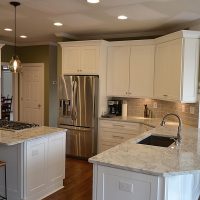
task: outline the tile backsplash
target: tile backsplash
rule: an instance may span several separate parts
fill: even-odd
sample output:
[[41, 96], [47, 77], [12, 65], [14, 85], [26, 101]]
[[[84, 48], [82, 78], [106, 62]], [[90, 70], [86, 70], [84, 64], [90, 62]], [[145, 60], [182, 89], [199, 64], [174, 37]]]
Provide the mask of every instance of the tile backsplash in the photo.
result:
[[[181, 118], [184, 124], [187, 124], [193, 126], [198, 127], [199, 109], [199, 103], [185, 104], [177, 102], [164, 101], [160, 100], [144, 99], [139, 99], [133, 98], [135, 99], [128, 99], [128, 98], [124, 100], [126, 100], [128, 105], [128, 116], [144, 116], [144, 104], [147, 104], [148, 108], [152, 111], [152, 117], [157, 118], [162, 118], [165, 114], [170, 113], [174, 113], [178, 114]], [[177, 120], [172, 117], [171, 120]]]

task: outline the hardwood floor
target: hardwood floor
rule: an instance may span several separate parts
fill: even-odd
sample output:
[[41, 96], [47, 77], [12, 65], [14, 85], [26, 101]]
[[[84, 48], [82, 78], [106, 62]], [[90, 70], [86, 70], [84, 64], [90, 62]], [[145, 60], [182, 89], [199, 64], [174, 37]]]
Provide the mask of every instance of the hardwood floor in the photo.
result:
[[92, 164], [91, 164], [86, 161], [69, 158], [67, 158], [66, 161], [66, 177], [64, 181], [64, 188], [44, 199], [45, 200], [92, 200]]

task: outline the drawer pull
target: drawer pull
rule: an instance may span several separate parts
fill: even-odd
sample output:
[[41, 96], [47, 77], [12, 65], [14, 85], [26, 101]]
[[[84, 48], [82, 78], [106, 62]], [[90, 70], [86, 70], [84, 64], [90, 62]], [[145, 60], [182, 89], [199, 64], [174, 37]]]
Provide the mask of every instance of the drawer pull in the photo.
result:
[[120, 136], [112, 136], [113, 138], [124, 139], [124, 137]]
[[118, 127], [124, 127], [124, 125], [117, 124], [113, 124], [113, 126]]

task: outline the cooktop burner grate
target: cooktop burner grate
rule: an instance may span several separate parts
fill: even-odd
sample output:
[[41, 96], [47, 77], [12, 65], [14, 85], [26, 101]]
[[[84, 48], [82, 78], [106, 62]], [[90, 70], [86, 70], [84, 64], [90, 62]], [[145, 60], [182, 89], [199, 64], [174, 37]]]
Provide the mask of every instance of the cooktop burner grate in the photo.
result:
[[17, 130], [21, 130], [29, 128], [37, 127], [40, 125], [32, 123], [27, 123], [14, 121], [2, 120], [0, 118], [0, 129], [12, 130], [17, 131]]

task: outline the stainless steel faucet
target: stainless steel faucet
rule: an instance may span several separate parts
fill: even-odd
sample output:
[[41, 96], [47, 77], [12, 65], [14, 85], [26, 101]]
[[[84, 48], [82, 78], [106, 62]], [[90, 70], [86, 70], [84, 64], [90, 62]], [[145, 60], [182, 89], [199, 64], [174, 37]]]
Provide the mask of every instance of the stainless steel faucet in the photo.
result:
[[175, 141], [176, 145], [179, 145], [181, 142], [182, 137], [181, 139], [181, 134], [182, 122], [180, 116], [176, 114], [172, 113], [169, 113], [165, 115], [162, 120], [160, 125], [163, 126], [165, 125], [165, 120], [167, 117], [172, 115], [173, 116], [177, 117], [179, 122], [177, 134], [177, 139]]

